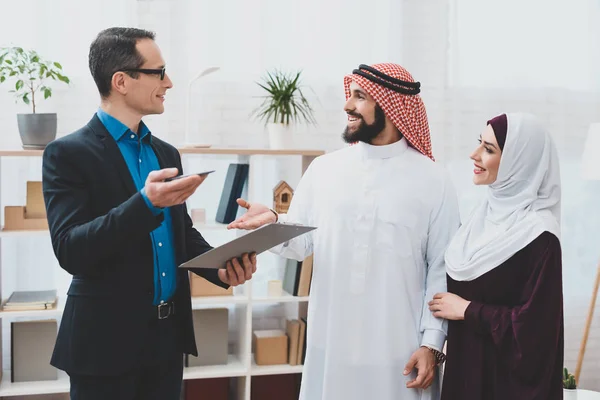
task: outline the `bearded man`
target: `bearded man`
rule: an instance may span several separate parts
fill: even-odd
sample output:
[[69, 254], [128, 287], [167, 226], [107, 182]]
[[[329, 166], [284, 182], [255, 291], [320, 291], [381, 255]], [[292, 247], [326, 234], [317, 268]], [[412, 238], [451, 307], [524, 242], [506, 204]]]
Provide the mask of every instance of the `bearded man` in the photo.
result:
[[445, 250], [459, 225], [459, 213], [456, 193], [443, 168], [434, 162], [426, 111], [420, 95], [420, 84], [401, 66], [389, 63], [361, 66], [344, 78], [348, 121], [342, 138], [353, 145], [321, 156], [312, 162], [299, 183], [287, 214], [278, 214], [266, 206], [239, 199], [238, 203], [248, 211], [230, 225], [230, 229], [253, 229], [277, 221], [317, 226], [316, 230], [270, 250], [284, 257], [301, 260], [314, 253], [314, 263], [307, 322], [307, 347], [300, 399], [305, 400], [434, 400], [439, 398], [439, 376], [437, 367], [444, 359], [442, 351], [446, 335], [446, 321], [433, 316], [427, 304], [434, 294], [446, 290]]

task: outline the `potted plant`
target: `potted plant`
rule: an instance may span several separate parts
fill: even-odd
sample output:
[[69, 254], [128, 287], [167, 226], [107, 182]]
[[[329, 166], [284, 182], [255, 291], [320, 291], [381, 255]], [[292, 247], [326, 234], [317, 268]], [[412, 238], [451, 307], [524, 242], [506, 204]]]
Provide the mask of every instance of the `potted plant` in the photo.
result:
[[268, 72], [266, 76], [262, 78], [262, 82], [257, 82], [258, 85], [267, 92], [262, 103], [254, 112], [257, 117], [265, 122], [269, 135], [269, 139], [270, 147], [276, 149], [293, 148], [293, 140], [291, 124], [303, 121], [309, 123], [314, 124], [313, 110], [302, 92], [300, 82], [301, 71], [292, 74], [288, 74], [280, 71]]
[[42, 95], [45, 100], [52, 96], [52, 90], [45, 82], [49, 80], [55, 80], [69, 84], [69, 78], [62, 74], [62, 66], [57, 62], [43, 61], [34, 50], [25, 50], [19, 47], [11, 47], [9, 48], [0, 48], [0, 83], [10, 80], [14, 80], [14, 89], [9, 91], [15, 95], [17, 101], [21, 101], [32, 107], [32, 113], [17, 114], [17, 121], [22, 143], [24, 148], [33, 148], [42, 149], [51, 141], [55, 139], [57, 127], [57, 113], [36, 113], [36, 105]]
[[577, 400], [577, 386], [575, 378], [572, 374], [569, 373], [566, 367], [563, 370], [563, 382], [564, 396], [564, 400]]

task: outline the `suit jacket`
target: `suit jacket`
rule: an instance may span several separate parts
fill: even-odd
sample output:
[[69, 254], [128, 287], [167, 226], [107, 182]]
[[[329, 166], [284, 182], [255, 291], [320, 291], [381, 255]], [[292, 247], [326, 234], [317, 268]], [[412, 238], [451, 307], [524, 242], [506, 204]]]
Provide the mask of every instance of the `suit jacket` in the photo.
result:
[[[60, 369], [88, 375], [115, 375], [124, 373], [137, 366], [143, 350], [143, 342], [149, 327], [157, 323], [157, 307], [152, 305], [154, 289], [154, 263], [150, 232], [159, 226], [164, 215], [154, 216], [135, 186], [125, 161], [115, 141], [95, 114], [90, 122], [79, 130], [48, 144], [43, 155], [43, 190], [53, 248], [61, 267], [73, 276], [60, 326], [51, 364]], [[194, 228], [185, 204], [171, 207], [176, 265], [180, 264], [212, 248]], [[174, 297], [179, 338], [182, 353], [197, 355], [193, 329], [188, 271], [178, 268], [177, 289]], [[174, 147], [154, 136], [151, 142], [161, 168], [177, 167], [182, 174], [181, 156]], [[221, 287], [228, 287], [219, 280], [216, 270], [194, 270], [198, 274]]]

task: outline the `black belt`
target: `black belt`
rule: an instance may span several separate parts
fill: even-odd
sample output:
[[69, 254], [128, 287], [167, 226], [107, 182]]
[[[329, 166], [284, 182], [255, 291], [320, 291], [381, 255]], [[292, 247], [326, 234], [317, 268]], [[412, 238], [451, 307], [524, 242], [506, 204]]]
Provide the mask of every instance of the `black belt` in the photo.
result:
[[168, 302], [162, 303], [157, 306], [158, 316], [158, 320], [166, 319], [174, 315], [175, 313], [175, 305], [174, 301], [170, 301]]

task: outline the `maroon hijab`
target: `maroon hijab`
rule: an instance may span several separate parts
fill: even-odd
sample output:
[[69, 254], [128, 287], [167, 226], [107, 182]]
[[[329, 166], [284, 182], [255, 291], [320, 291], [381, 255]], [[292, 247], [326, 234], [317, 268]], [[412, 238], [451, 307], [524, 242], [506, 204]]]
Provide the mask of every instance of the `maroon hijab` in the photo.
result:
[[508, 124], [507, 118], [506, 114], [502, 114], [495, 117], [487, 122], [487, 124], [492, 126], [497, 141], [501, 151], [503, 150], [505, 143], [507, 134]]

